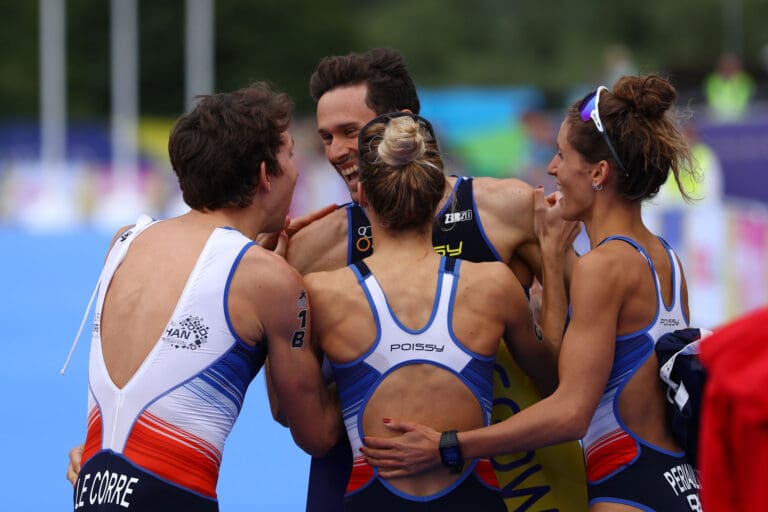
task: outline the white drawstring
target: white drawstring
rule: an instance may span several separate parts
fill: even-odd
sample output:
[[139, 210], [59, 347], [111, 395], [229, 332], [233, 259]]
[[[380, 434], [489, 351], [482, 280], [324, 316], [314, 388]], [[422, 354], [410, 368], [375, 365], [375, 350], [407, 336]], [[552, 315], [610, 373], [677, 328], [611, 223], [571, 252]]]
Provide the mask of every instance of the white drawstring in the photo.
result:
[[[96, 298], [98, 290], [105, 273], [107, 266], [105, 261], [98, 279], [81, 322], [80, 327], [76, 335], [68, 355], [62, 368], [59, 374], [64, 375], [72, 357], [83, 330], [84, 326], [92, 307], [94, 299]], [[155, 221], [150, 216], [143, 214], [139, 218], [134, 226], [132, 226], [126, 230], [120, 240], [122, 243], [131, 233], [135, 236], [144, 229]], [[124, 245], [122, 249], [123, 253], [123, 257], [128, 245]], [[110, 254], [114, 247], [110, 247]]]
[[72, 357], [81, 335], [85, 324], [92, 307], [92, 305], [97, 293], [101, 279], [101, 275], [100, 275], [89, 301], [77, 333], [75, 337], [68, 355], [62, 368], [59, 374], [64, 375]]

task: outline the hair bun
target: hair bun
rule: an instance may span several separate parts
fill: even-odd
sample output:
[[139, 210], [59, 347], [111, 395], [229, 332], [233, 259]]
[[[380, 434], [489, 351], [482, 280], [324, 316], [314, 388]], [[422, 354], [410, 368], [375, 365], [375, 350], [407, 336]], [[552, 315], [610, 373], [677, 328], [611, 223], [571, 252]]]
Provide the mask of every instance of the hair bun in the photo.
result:
[[677, 93], [671, 84], [665, 79], [657, 75], [649, 75], [644, 77], [630, 76], [621, 78], [614, 86], [613, 94], [619, 99], [624, 101], [630, 109], [634, 110], [644, 117], [651, 119], [661, 118], [673, 105], [677, 97]]
[[419, 127], [418, 122], [407, 116], [395, 118], [389, 121], [383, 135], [383, 139], [378, 148], [378, 152], [381, 159], [385, 164], [395, 167], [400, 167], [412, 162], [420, 158], [424, 155], [426, 146], [424, 137], [418, 130]]

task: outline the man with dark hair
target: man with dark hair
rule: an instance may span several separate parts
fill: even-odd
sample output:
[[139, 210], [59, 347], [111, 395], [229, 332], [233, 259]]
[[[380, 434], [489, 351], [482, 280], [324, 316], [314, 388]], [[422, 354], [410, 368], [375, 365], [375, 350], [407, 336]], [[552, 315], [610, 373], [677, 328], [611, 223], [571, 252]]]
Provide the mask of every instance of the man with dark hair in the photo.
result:
[[[288, 245], [287, 260], [303, 275], [313, 272], [339, 269], [372, 254], [374, 245], [369, 220], [358, 203], [358, 133], [363, 126], [378, 115], [396, 111], [419, 113], [420, 105], [415, 85], [401, 54], [394, 49], [378, 48], [367, 52], [323, 58], [310, 80], [310, 91], [317, 104], [318, 133], [324, 142], [326, 157], [348, 186], [352, 201], [296, 232]], [[473, 261], [502, 261], [510, 267], [524, 286], [530, 286], [535, 275], [541, 278], [541, 253], [533, 225], [533, 188], [519, 180], [446, 176], [444, 198], [437, 210], [432, 243], [438, 253]], [[526, 509], [532, 506], [570, 511], [585, 510], [586, 499], [582, 454], [576, 442], [496, 460], [497, 469], [509, 510]], [[341, 511], [344, 492], [351, 469], [351, 452], [347, 442], [342, 442], [326, 458], [312, 460], [307, 507], [310, 512]], [[517, 366], [503, 344], [497, 359], [495, 385], [495, 415], [502, 419], [540, 400], [533, 385]]]
[[75, 486], [74, 509], [86, 511], [124, 507], [139, 511], [157, 510], [218, 511], [216, 487], [224, 443], [239, 413], [247, 387], [270, 354], [272, 388], [283, 406], [296, 443], [310, 454], [321, 455], [334, 445], [341, 429], [340, 412], [323, 381], [320, 366], [310, 342], [310, 310], [301, 276], [280, 257], [252, 242], [259, 232], [278, 231], [284, 226], [297, 176], [289, 127], [293, 102], [261, 82], [242, 90], [203, 97], [193, 111], [179, 119], [170, 135], [169, 154], [190, 212], [161, 222], [142, 216], [135, 225], [118, 230], [99, 281], [89, 364], [88, 426], [85, 444], [74, 449], [68, 476]]

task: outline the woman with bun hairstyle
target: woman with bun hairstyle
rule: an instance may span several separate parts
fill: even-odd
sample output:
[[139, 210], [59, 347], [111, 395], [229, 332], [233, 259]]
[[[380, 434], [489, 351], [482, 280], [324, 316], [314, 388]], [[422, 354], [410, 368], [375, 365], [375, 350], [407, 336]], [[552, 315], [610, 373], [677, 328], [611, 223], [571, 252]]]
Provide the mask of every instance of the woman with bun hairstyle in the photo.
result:
[[[379, 116], [363, 127], [359, 134], [360, 164], [359, 201], [370, 219], [376, 246], [372, 255], [344, 269], [309, 274], [305, 278], [313, 314], [313, 336], [332, 366], [355, 462], [345, 496], [345, 511], [445, 511], [476, 510], [506, 512], [506, 507], [489, 459], [460, 456], [454, 433], [490, 425], [494, 356], [503, 337], [519, 366], [529, 374], [542, 393], [552, 393], [556, 384], [556, 346], [537, 336], [523, 289], [513, 273], [503, 262], [473, 263], [439, 255], [432, 247], [432, 227], [436, 209], [452, 191], [445, 186], [442, 161], [431, 125], [426, 119], [403, 111]], [[360, 451], [364, 437], [398, 435], [386, 427], [389, 418], [409, 417], [446, 434], [443, 448], [444, 462], [416, 474], [384, 478], [366, 462]]]
[[[657, 75], [621, 78], [611, 90], [601, 86], [569, 108], [557, 136], [558, 150], [547, 170], [556, 179], [559, 191], [546, 198], [537, 190], [536, 223], [544, 257], [544, 334], [554, 338], [565, 324], [565, 318], [555, 318], [547, 304], [562, 299], [566, 291], [558, 287], [565, 244], [556, 228], [563, 222], [583, 221], [593, 249], [578, 259], [573, 269], [570, 292], [571, 316], [563, 337], [558, 366], [560, 383], [552, 395], [504, 421], [485, 428], [457, 432], [458, 444], [464, 457], [473, 458], [531, 449], [581, 438], [586, 460], [590, 512], [623, 511], [700, 511], [698, 478], [685, 453], [672, 437], [665, 414], [665, 398], [654, 348], [662, 334], [688, 326], [687, 287], [680, 262], [668, 244], [645, 227], [641, 214], [642, 201], [655, 195], [671, 174], [677, 182], [680, 173], [692, 168], [686, 140], [672, 117], [677, 94], [672, 84]], [[382, 477], [391, 478], [440, 466], [440, 432], [401, 416], [388, 422], [389, 429], [403, 433], [400, 437], [366, 438], [363, 452]]]

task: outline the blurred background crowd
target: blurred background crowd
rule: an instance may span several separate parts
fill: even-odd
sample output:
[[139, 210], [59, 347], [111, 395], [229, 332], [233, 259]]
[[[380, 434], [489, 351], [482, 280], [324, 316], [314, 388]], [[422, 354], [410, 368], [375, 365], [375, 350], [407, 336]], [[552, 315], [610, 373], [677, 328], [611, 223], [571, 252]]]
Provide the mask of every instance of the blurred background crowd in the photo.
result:
[[[610, 86], [620, 75], [652, 72], [667, 76], [679, 90], [680, 117], [689, 136], [702, 180], [684, 184], [698, 201], [691, 205], [666, 188], [645, 209], [649, 224], [676, 247], [686, 265], [694, 323], [711, 328], [768, 302], [768, 30], [768, 3], [764, 0], [607, 0], [514, 2], [507, 0], [383, 0], [379, 1], [217, 0], [0, 0], [0, 244], [7, 297], [2, 311], [12, 325], [26, 309], [52, 308], [45, 316], [63, 319], [62, 335], [45, 340], [61, 348], [74, 332], [96, 274], [80, 270], [89, 282], [60, 292], [59, 302], [46, 306], [38, 301], [46, 293], [29, 285], [30, 274], [40, 273], [31, 254], [57, 247], [43, 263], [52, 276], [79, 275], [73, 268], [84, 260], [77, 247], [96, 246], [103, 255], [112, 232], [144, 213], [163, 218], [185, 210], [167, 155], [168, 134], [175, 118], [191, 106], [197, 94], [240, 88], [255, 80], [268, 80], [296, 101], [296, 121], [292, 130], [301, 173], [291, 212], [298, 215], [332, 202], [347, 202], [347, 191], [325, 159], [315, 128], [314, 106], [308, 92], [308, 79], [321, 57], [387, 45], [401, 50], [419, 87], [423, 115], [434, 122], [451, 174], [520, 178], [552, 192], [554, 185], [545, 168], [555, 152], [554, 140], [564, 108], [600, 83]], [[63, 452], [80, 439], [58, 447], [63, 475]], [[12, 306], [25, 292], [32, 298]]]

